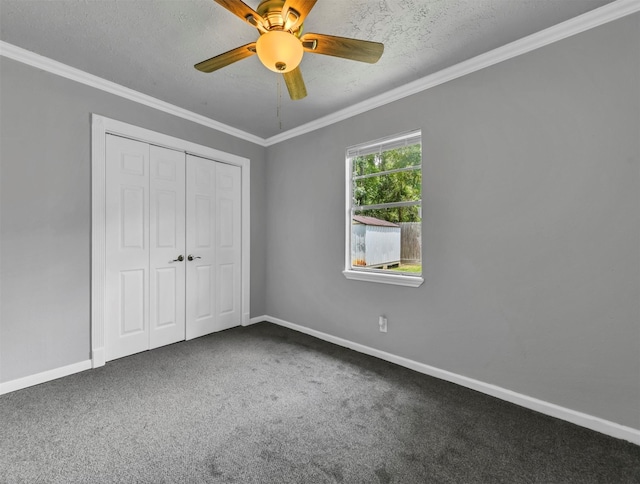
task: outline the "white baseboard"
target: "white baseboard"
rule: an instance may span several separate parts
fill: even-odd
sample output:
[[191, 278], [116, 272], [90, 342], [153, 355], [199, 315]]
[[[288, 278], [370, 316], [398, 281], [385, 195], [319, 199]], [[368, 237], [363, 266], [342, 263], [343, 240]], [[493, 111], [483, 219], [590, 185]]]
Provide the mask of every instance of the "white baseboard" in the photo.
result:
[[93, 368], [91, 360], [87, 360], [81, 362], [54, 369], [3, 383], [0, 383], [0, 395], [8, 393], [43, 383], [83, 371]]
[[243, 326], [249, 326], [260, 322], [267, 321], [266, 316], [262, 316], [264, 317], [258, 317], [250, 318], [246, 324], [243, 324]]
[[640, 445], [640, 430], [625, 426], [532, 397], [477, 380], [434, 367], [341, 338], [280, 319], [264, 315], [266, 316], [250, 318], [252, 324], [265, 321], [295, 330], [334, 344], [348, 348], [358, 352], [379, 358], [436, 378], [451, 382], [526, 408], [620, 439]]

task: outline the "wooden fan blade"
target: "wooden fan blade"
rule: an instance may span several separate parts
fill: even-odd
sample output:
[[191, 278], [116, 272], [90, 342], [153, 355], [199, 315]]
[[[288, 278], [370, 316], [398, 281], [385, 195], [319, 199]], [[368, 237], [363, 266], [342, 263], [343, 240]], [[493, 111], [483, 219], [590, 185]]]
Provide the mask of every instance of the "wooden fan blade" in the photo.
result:
[[306, 52], [328, 55], [369, 63], [376, 63], [381, 56], [384, 50], [384, 45], [380, 43], [349, 38], [340, 37], [321, 34], [310, 33], [303, 35], [300, 39]]
[[257, 12], [240, 0], [214, 0], [214, 1], [252, 26], [264, 31], [266, 30], [264, 26], [264, 20]]
[[193, 66], [198, 70], [209, 73], [255, 54], [255, 41], [254, 43], [250, 43], [196, 64]]
[[303, 98], [307, 96], [307, 93], [303, 78], [299, 66], [297, 68], [289, 72], [283, 74], [284, 79], [291, 98], [293, 100], [298, 100]]
[[286, 0], [282, 10], [282, 17], [285, 23], [285, 30], [290, 30], [294, 31], [301, 25], [308, 14], [314, 6], [317, 0]]

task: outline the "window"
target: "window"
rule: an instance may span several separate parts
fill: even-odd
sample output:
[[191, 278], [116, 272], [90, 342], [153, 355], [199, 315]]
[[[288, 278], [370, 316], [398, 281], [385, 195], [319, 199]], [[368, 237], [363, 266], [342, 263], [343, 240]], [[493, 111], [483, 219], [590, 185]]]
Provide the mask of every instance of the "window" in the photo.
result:
[[418, 287], [423, 282], [421, 250], [422, 220], [421, 206], [422, 192], [422, 172], [421, 131], [418, 130], [348, 148], [346, 154], [346, 234], [344, 274], [346, 278]]

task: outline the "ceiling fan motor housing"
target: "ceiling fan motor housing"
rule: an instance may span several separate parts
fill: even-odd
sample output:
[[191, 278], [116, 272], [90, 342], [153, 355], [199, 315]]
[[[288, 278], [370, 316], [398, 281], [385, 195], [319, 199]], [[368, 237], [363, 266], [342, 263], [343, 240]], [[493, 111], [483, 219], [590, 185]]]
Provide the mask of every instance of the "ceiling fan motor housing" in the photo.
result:
[[299, 14], [293, 10], [289, 10], [287, 14], [288, 19], [283, 17], [283, 9], [285, 2], [284, 0], [263, 0], [256, 9], [257, 13], [266, 21], [268, 30], [288, 30], [293, 34], [299, 37], [302, 31], [302, 24], [298, 25], [294, 30], [287, 29], [287, 23], [292, 26], [299, 16]]

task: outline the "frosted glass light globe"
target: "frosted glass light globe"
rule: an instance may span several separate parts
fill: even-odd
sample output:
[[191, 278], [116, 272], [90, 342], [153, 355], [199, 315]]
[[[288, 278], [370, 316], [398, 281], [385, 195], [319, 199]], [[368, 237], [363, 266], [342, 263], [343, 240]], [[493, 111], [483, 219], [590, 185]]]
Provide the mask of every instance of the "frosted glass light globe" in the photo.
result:
[[304, 52], [301, 41], [292, 34], [288, 32], [277, 30], [273, 30], [261, 35], [256, 42], [256, 51], [259, 58], [265, 67], [277, 73], [286, 73], [292, 71], [300, 64]]

